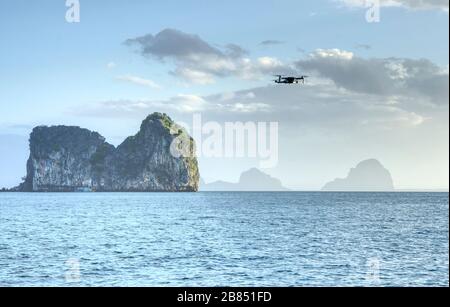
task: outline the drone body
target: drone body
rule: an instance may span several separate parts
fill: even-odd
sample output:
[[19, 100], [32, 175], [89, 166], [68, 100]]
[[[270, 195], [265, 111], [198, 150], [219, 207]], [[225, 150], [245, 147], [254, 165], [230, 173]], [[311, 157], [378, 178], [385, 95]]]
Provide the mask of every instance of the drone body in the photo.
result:
[[297, 84], [301, 82], [303, 83], [301, 84], [305, 84], [306, 78], [308, 78], [308, 76], [293, 77], [289, 77], [281, 75], [277, 75], [275, 76], [279, 78], [273, 81], [278, 84]]

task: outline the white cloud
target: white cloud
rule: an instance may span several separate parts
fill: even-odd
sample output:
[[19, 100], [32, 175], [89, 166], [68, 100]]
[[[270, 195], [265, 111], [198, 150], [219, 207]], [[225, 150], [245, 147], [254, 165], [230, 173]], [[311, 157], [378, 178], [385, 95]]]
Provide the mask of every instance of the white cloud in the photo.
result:
[[110, 62], [106, 65], [108, 69], [113, 69], [117, 67], [117, 64], [114, 62]]
[[208, 73], [189, 68], [187, 68], [179, 67], [172, 74], [185, 80], [195, 84], [206, 85], [215, 83], [214, 76]]
[[166, 100], [159, 101], [151, 100], [127, 100], [107, 101], [100, 103], [93, 108], [89, 107], [84, 110], [84, 115], [114, 117], [141, 117], [144, 113], [164, 112], [179, 116], [200, 112], [207, 117], [225, 121], [245, 121], [249, 120], [268, 121], [278, 120], [288, 127], [301, 127], [309, 129], [314, 128], [333, 131], [342, 130], [366, 129], [373, 130], [390, 130], [400, 128], [411, 128], [420, 126], [432, 118], [429, 112], [411, 104], [405, 97], [380, 97], [346, 91], [325, 83], [323, 84], [288, 87], [270, 86], [229, 93], [222, 93], [210, 96], [204, 96], [181, 94]]
[[232, 99], [235, 98], [235, 92], [225, 92], [219, 95], [222, 97], [220, 97], [220, 101], [227, 101]]
[[208, 106], [208, 104], [205, 100], [205, 99], [199, 96], [195, 95], [180, 94], [172, 99], [171, 98], [169, 102], [171, 106], [180, 110], [185, 113], [189, 113], [198, 112], [204, 111]]
[[142, 78], [137, 76], [129, 75], [125, 75], [123, 76], [119, 76], [115, 78], [118, 80], [128, 82], [138, 85], [148, 87], [154, 89], [161, 89], [161, 88], [158, 84], [151, 80]]
[[332, 58], [345, 60], [349, 60], [353, 59], [354, 55], [353, 53], [348, 51], [337, 49], [318, 49], [310, 55], [313, 58]]
[[252, 92], [250, 92], [246, 94], [245, 97], [249, 99], [255, 99], [256, 98], [256, 94]]
[[240, 103], [236, 103], [231, 105], [230, 104], [231, 110], [232, 112], [241, 113], [248, 113], [263, 112], [267, 112], [271, 110], [272, 108], [270, 105], [261, 103], [246, 103], [248, 104]]
[[262, 68], [269, 69], [277, 68], [283, 66], [282, 62], [275, 58], [271, 57], [259, 57], [256, 64]]
[[[379, 0], [380, 5], [384, 7], [403, 7], [411, 9], [436, 9], [448, 12], [449, 8], [449, 0]], [[375, 0], [337, 0], [350, 7], [367, 7], [368, 5], [372, 5], [377, 2]]]

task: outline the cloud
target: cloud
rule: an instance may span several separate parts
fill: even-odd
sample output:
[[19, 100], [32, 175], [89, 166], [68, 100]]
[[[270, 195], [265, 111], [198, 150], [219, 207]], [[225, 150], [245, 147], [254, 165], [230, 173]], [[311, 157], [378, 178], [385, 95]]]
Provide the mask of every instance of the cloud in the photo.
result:
[[384, 131], [399, 128], [411, 128], [420, 126], [433, 118], [433, 114], [411, 109], [403, 108], [408, 102], [406, 98], [398, 97], [383, 100], [376, 96], [346, 91], [328, 83], [322, 83], [303, 86], [269, 86], [240, 91], [223, 93], [208, 96], [188, 95], [184, 94], [175, 96], [166, 100], [121, 100], [101, 102], [93, 107], [89, 106], [83, 109], [82, 113], [77, 115], [101, 117], [140, 118], [144, 114], [151, 113], [156, 111], [169, 113], [176, 117], [188, 120], [193, 113], [200, 113], [205, 117], [220, 121], [278, 121], [283, 124], [283, 128], [294, 131], [299, 128], [335, 131], [360, 129], [369, 131], [378, 130]]
[[[319, 129], [354, 129], [358, 126], [362, 129], [386, 129], [418, 127], [441, 116], [443, 110], [448, 110], [448, 89], [449, 77], [448, 67], [440, 67], [426, 59], [388, 58], [363, 58], [352, 52], [339, 49], [318, 49], [296, 62], [287, 64], [274, 57], [261, 57], [254, 59], [248, 59], [246, 50], [236, 45], [228, 45], [220, 49], [213, 47], [197, 36], [174, 30], [165, 30], [155, 36], [134, 39], [141, 53], [146, 57], [164, 61], [172, 60], [175, 64], [175, 68], [171, 73], [178, 77], [200, 84], [214, 83], [216, 78], [232, 76], [251, 79], [277, 71], [289, 70], [291, 74], [307, 73], [312, 76], [305, 86], [295, 86], [273, 85], [240, 91], [219, 93], [215, 95], [203, 96], [188, 94], [182, 94], [163, 100], [146, 99], [136, 100], [125, 99], [101, 102], [93, 106], [89, 106], [82, 111], [84, 116], [131, 117], [141, 118], [142, 114], [158, 111], [170, 113], [182, 118], [200, 112], [205, 116], [228, 121], [263, 120], [290, 123], [291, 127], [315, 127]], [[123, 80], [149, 86], [148, 80], [124, 75]], [[165, 52], [169, 45], [175, 49], [180, 44], [187, 44], [176, 51], [170, 50]]]
[[357, 49], [370, 50], [372, 49], [372, 46], [368, 44], [358, 44], [354, 47]]
[[306, 58], [297, 62], [297, 67], [304, 71], [315, 73], [320, 77], [331, 80], [339, 87], [353, 92], [384, 96], [401, 96], [413, 98], [421, 97], [427, 99], [430, 103], [438, 105], [448, 104], [449, 96], [449, 72], [426, 59], [384, 58], [378, 58], [366, 59], [355, 56], [353, 53], [336, 49], [326, 50], [322, 49], [318, 49]]
[[144, 57], [157, 60], [164, 62], [171, 62], [175, 64], [175, 69], [169, 73], [173, 75], [189, 82], [200, 84], [209, 84], [214, 82], [216, 78], [235, 77], [246, 79], [257, 79], [268, 74], [283, 73], [287, 73], [292, 72], [292, 68], [275, 58], [267, 57], [263, 57], [256, 59], [250, 59], [246, 50], [240, 46], [235, 44], [229, 44], [222, 48], [213, 47], [211, 44], [203, 40], [197, 35], [185, 33], [181, 31], [172, 29], [166, 29], [155, 35], [150, 34], [128, 40], [124, 43], [129, 46], [134, 46], [138, 48], [138, 52]]
[[130, 100], [124, 99], [118, 100], [106, 101], [99, 103], [93, 107], [91, 106], [84, 108], [82, 112], [77, 112], [78, 115], [100, 117], [136, 117], [140, 116], [144, 113], [151, 113], [155, 110], [179, 114], [205, 113], [216, 114], [224, 113], [233, 116], [237, 114], [248, 114], [258, 112], [268, 112], [273, 108], [269, 104], [251, 101], [256, 95], [250, 91], [245, 93], [233, 93], [223, 94], [206, 97], [190, 94], [180, 94], [165, 100], [150, 100], [152, 99]]
[[[405, 7], [411, 9], [436, 9], [448, 12], [449, 8], [449, 0], [379, 0], [381, 6], [388, 7]], [[374, 0], [370, 1], [366, 0], [338, 0], [348, 6], [353, 7], [368, 7], [366, 5], [375, 3]]]
[[147, 56], [151, 56], [159, 58], [161, 60], [171, 57], [178, 59], [188, 58], [192, 55], [197, 55], [201, 54], [206, 55], [212, 55], [221, 56], [223, 55], [221, 51], [213, 47], [203, 40], [197, 35], [189, 34], [173, 29], [166, 29], [155, 35], [149, 34], [132, 39], [128, 39], [125, 44], [130, 46], [137, 45], [139, 48], [142, 55]]
[[115, 66], [117, 66], [115, 62], [110, 62], [105, 66], [109, 69], [113, 69], [117, 67]]
[[137, 76], [129, 75], [125, 75], [123, 76], [119, 76], [115, 78], [118, 80], [128, 82], [138, 85], [148, 87], [154, 89], [161, 89], [161, 88], [158, 84], [151, 80], [145, 79]]
[[139, 117], [143, 114], [152, 113], [152, 110], [164, 110], [169, 111], [172, 113], [178, 113], [182, 114], [187, 113], [201, 112], [205, 110], [207, 105], [206, 101], [202, 97], [194, 95], [181, 94], [166, 100], [160, 100], [140, 99], [136, 100], [126, 99], [122, 99], [106, 101], [101, 102], [93, 106], [87, 106], [82, 110], [75, 111], [76, 115], [98, 117], [111, 117], [116, 118]]
[[354, 55], [352, 52], [350, 52], [338, 49], [317, 49], [315, 52], [310, 55], [313, 58], [328, 58], [345, 60], [349, 60], [353, 59]]
[[178, 67], [175, 71], [170, 73], [174, 76], [181, 78], [195, 84], [204, 85], [211, 84], [215, 83], [215, 79], [214, 76], [208, 73], [193, 69], [189, 68], [182, 67]]
[[249, 54], [249, 52], [240, 46], [235, 44], [228, 44], [226, 47], [226, 54], [231, 58], [240, 58]]
[[277, 40], [265, 40], [260, 43], [261, 46], [269, 46], [280, 45], [285, 44], [285, 42]]

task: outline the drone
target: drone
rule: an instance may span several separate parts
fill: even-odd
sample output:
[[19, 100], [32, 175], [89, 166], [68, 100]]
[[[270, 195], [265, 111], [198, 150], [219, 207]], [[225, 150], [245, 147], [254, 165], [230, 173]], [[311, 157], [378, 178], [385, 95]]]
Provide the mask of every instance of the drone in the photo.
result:
[[274, 75], [279, 78], [273, 81], [278, 84], [296, 84], [300, 83], [300, 80], [304, 85], [306, 80], [309, 76], [292, 77], [280, 75]]

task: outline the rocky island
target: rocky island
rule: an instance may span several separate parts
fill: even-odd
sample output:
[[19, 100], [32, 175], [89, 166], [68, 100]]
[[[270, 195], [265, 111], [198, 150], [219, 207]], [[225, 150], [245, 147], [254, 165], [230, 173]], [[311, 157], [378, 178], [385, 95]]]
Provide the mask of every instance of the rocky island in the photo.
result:
[[[143, 122], [138, 133], [134, 136], [129, 137], [118, 147], [108, 144], [100, 134], [78, 127], [56, 126], [51, 127], [43, 126], [34, 128], [30, 137], [30, 156], [27, 163], [27, 173], [25, 181], [15, 190], [25, 192], [71, 192], [84, 191], [107, 192], [194, 192], [198, 191], [200, 177], [197, 160], [195, 156], [195, 145], [194, 141], [183, 128], [179, 126], [166, 114], [154, 113], [146, 118]], [[174, 141], [178, 142], [176, 146], [182, 148], [187, 148], [188, 154], [178, 156], [173, 154], [171, 147]]]
[[231, 191], [234, 192], [273, 192], [290, 191], [284, 187], [279, 179], [274, 178], [258, 169], [252, 168], [241, 175], [238, 183], [232, 183], [220, 181], [215, 182], [207, 184], [202, 180], [200, 180], [200, 191], [217, 192]]
[[390, 172], [376, 159], [369, 159], [360, 163], [354, 168], [352, 168], [346, 178], [339, 178], [325, 185], [322, 190], [334, 192], [334, 191], [369, 192], [385, 192], [394, 191], [394, 183]]

